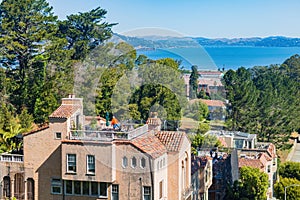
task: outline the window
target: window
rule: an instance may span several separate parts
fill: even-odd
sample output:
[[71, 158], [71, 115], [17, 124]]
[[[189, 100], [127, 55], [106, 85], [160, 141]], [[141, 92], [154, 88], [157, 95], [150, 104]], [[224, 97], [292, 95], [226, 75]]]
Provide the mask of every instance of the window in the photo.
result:
[[134, 169], [137, 165], [137, 161], [135, 157], [134, 156], [131, 160], [131, 165]]
[[72, 183], [72, 181], [68, 180], [65, 182], [65, 190], [66, 192], [64, 193], [69, 194], [73, 194]]
[[81, 182], [79, 181], [74, 181], [74, 194], [79, 195], [81, 195]]
[[89, 182], [85, 181], [83, 182], [82, 183], [82, 194], [85, 195], [89, 195]]
[[95, 196], [103, 198], [107, 198], [107, 183], [101, 182], [80, 181], [75, 181], [67, 180], [65, 182], [65, 194], [67, 195], [86, 196]]
[[11, 183], [10, 177], [9, 176], [5, 176], [3, 179], [3, 193], [4, 197], [11, 197], [10, 189]]
[[143, 158], [141, 160], [141, 167], [144, 168], [145, 168], [146, 164], [146, 160], [147, 159]]
[[76, 154], [67, 154], [67, 172], [70, 173], [76, 173]]
[[91, 195], [96, 196], [98, 196], [98, 183], [96, 182], [91, 182]]
[[51, 193], [54, 194], [61, 194], [62, 190], [61, 192], [62, 188], [62, 184], [61, 179], [52, 179], [51, 182]]
[[119, 189], [118, 185], [112, 185], [112, 200], [119, 200], [119, 194], [118, 196]]
[[268, 165], [267, 170], [268, 173], [272, 172], [271, 171], [271, 165]]
[[143, 189], [143, 200], [150, 200], [151, 198], [151, 187], [147, 186], [144, 186]]
[[124, 156], [122, 160], [122, 165], [125, 169], [128, 165], [128, 160], [126, 156]]
[[87, 174], [95, 174], [95, 156], [93, 155], [88, 155], [87, 158]]
[[34, 180], [32, 178], [28, 178], [27, 181], [27, 200], [34, 200]]
[[56, 132], [55, 135], [55, 139], [61, 139], [61, 132]]
[[107, 183], [100, 183], [100, 196], [103, 197], [107, 197]]
[[160, 199], [163, 198], [163, 181], [160, 181], [159, 184], [159, 197]]

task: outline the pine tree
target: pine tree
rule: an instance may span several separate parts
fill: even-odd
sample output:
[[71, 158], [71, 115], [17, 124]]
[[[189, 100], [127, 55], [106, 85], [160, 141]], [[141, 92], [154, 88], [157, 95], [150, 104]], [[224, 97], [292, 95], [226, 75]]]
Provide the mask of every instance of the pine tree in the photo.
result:
[[30, 93], [32, 92], [30, 83], [34, 82], [31, 75], [42, 67], [40, 63], [46, 61], [35, 58], [45, 54], [45, 47], [49, 42], [56, 31], [56, 27], [55, 23], [57, 19], [52, 12], [52, 7], [50, 7], [46, 0], [5, 0], [1, 2], [0, 9], [0, 31], [1, 35], [0, 42], [0, 47], [4, 53], [0, 59], [0, 63], [12, 71], [11, 75], [14, 80], [16, 80], [16, 87], [12, 90], [13, 95], [10, 96], [12, 102], [17, 108], [19, 112], [24, 105], [31, 110], [33, 109], [33, 104]]

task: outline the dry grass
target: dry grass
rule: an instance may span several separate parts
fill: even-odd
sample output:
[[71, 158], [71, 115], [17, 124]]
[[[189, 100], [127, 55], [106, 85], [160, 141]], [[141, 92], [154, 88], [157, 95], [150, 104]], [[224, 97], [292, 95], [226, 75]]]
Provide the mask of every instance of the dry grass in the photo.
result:
[[189, 131], [197, 129], [198, 125], [199, 122], [191, 118], [188, 118], [184, 117], [181, 119], [181, 123], [180, 130], [185, 131]]

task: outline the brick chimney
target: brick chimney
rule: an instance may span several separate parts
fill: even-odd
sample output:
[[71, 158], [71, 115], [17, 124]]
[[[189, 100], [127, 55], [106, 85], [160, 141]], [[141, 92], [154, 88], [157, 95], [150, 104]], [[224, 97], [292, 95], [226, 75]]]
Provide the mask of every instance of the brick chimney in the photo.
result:
[[161, 130], [161, 126], [162, 122], [161, 122], [160, 118], [157, 117], [158, 113], [156, 112], [151, 112], [150, 115], [152, 117], [149, 117], [146, 123], [148, 124], [148, 129], [150, 130], [159, 131]]

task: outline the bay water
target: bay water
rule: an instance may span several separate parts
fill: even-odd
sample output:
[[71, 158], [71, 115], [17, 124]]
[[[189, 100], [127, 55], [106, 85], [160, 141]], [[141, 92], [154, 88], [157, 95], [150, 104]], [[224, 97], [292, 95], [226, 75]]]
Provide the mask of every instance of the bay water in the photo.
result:
[[291, 56], [296, 54], [300, 54], [300, 47], [242, 47], [232, 46], [220, 47], [216, 47], [208, 46], [210, 47], [188, 48], [173, 48], [165, 49], [143, 50], [137, 50], [137, 55], [143, 54], [152, 59], [171, 58], [181, 61], [181, 67], [187, 69], [191, 69], [191, 65], [197, 65], [199, 70], [216, 70], [224, 68], [225, 70], [232, 69], [236, 69], [242, 66], [248, 68], [256, 66], [268, 66], [274, 64], [281, 64], [287, 59]]

